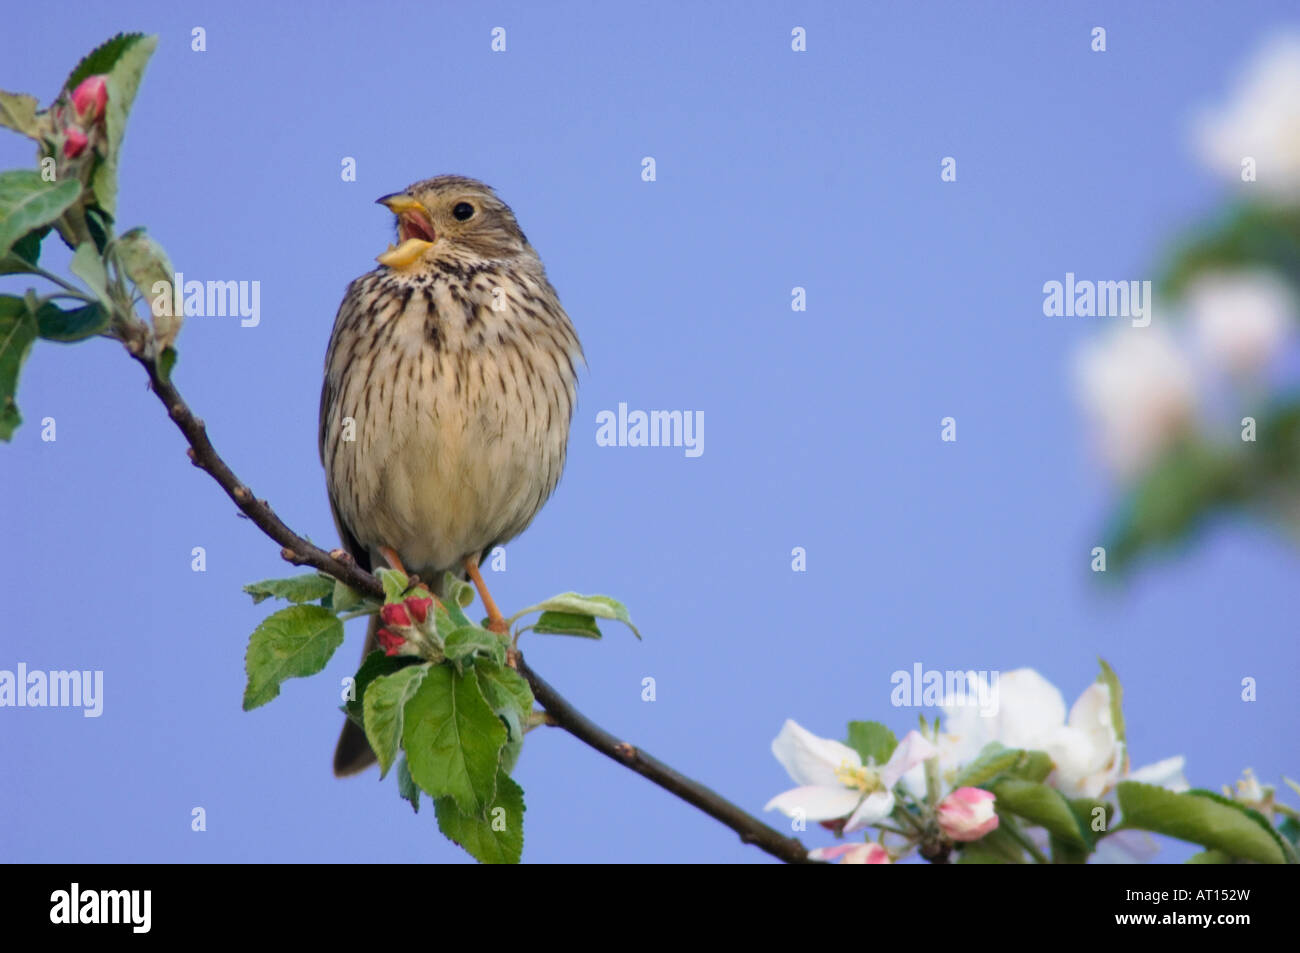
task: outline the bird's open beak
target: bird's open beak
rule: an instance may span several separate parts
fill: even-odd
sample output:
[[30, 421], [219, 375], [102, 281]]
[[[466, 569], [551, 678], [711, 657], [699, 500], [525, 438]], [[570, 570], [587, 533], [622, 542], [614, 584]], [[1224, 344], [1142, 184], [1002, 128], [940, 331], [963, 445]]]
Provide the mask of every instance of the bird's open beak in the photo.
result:
[[379, 198], [377, 203], [384, 205], [397, 215], [400, 245], [390, 247], [376, 258], [378, 262], [391, 268], [405, 268], [415, 263], [436, 240], [436, 234], [427, 211], [417, 200], [404, 193], [397, 193]]

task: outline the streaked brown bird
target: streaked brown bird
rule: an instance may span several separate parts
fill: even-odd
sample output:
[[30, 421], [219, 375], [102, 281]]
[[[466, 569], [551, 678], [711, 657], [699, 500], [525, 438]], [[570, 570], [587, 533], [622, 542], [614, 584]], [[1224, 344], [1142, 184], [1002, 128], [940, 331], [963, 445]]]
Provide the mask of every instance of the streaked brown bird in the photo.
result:
[[[320, 411], [319, 444], [332, 511], [345, 549], [368, 571], [382, 560], [436, 587], [447, 571], [474, 581], [493, 627], [505, 628], [477, 567], [488, 552], [524, 531], [553, 492], [563, 469], [576, 391], [576, 362], [583, 359], [580, 343], [538, 256], [507, 206], [481, 181], [444, 174], [377, 200], [396, 214], [398, 244], [377, 257], [381, 267], [351, 282], [340, 306], [327, 351]], [[362, 770], [375, 759], [362, 730], [346, 722], [334, 756], [334, 773], [342, 777]], [[376, 647], [377, 617], [371, 621], [362, 658]]]

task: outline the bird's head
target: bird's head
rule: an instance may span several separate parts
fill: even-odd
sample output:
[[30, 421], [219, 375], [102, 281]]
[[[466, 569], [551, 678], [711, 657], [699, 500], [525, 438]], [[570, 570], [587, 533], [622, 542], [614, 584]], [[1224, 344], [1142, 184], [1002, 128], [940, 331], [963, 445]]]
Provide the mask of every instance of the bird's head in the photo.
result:
[[445, 175], [415, 183], [403, 191], [382, 197], [377, 201], [397, 215], [397, 243], [376, 258], [382, 265], [399, 270], [414, 270], [434, 266], [440, 261], [460, 260], [465, 261], [511, 259], [532, 251], [509, 207], [485, 184], [465, 177]]

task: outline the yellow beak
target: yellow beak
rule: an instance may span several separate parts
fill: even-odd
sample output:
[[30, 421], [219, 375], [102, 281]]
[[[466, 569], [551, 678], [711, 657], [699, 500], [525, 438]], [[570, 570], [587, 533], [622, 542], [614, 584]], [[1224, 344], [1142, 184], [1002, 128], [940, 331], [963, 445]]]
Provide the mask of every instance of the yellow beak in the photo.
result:
[[402, 193], [395, 193], [379, 198], [376, 203], [386, 206], [394, 213], [399, 215], [405, 212], [416, 211], [424, 212], [423, 206], [408, 194]]
[[[409, 238], [397, 246], [390, 245], [388, 249], [376, 258], [379, 263], [392, 268], [406, 268], [418, 261], [424, 253], [434, 243], [418, 238]], [[377, 199], [378, 203], [384, 205], [400, 218], [404, 214], [412, 213], [417, 214], [427, 221], [428, 213], [418, 201], [404, 193], [396, 193]]]

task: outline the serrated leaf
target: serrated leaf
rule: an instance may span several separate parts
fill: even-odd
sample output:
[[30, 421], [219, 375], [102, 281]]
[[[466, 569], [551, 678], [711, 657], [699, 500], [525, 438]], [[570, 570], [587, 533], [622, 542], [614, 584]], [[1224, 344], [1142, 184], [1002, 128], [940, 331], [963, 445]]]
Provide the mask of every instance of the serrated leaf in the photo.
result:
[[0, 439], [9, 441], [22, 420], [16, 401], [16, 391], [20, 371], [37, 336], [38, 326], [24, 299], [9, 295], [0, 295]]
[[475, 664], [481, 689], [485, 699], [505, 725], [508, 732], [507, 742], [502, 751], [502, 766], [507, 773], [512, 772], [522, 749], [524, 738], [524, 727], [534, 708], [534, 697], [528, 683], [516, 670], [489, 659], [480, 659]]
[[420, 802], [420, 790], [411, 777], [406, 759], [403, 755], [398, 764], [397, 771], [397, 779], [399, 795], [410, 803], [414, 812], [418, 814]]
[[440, 831], [481, 863], [518, 863], [522, 855], [523, 837], [523, 820], [525, 807], [522, 788], [502, 770], [497, 777], [496, 795], [482, 817], [462, 811], [452, 797], [442, 797], [435, 800], [435, 810]]
[[319, 606], [309, 605], [294, 605], [281, 610], [264, 620], [252, 633], [245, 658], [245, 667], [248, 678], [242, 707], [247, 711], [267, 703], [279, 694], [282, 682], [289, 678], [312, 675], [322, 670], [343, 639], [343, 625], [333, 613]]
[[564, 613], [616, 620], [628, 626], [637, 638], [641, 638], [640, 633], [630, 620], [628, 611], [622, 603], [612, 597], [601, 595], [582, 595], [572, 592], [560, 594], [519, 612], [506, 621], [511, 624], [525, 615], [538, 611]]
[[118, 34], [101, 44], [80, 60], [69, 76], [65, 83], [66, 90], [71, 92], [86, 78], [93, 75], [104, 74], [110, 71], [125, 51], [145, 37], [142, 33], [124, 33]]
[[878, 766], [886, 764], [897, 745], [897, 740], [891, 729], [881, 723], [873, 721], [850, 721], [848, 725], [847, 745], [857, 751], [864, 764], [873, 763]]
[[101, 255], [92, 242], [85, 242], [78, 246], [68, 269], [74, 274], [81, 278], [86, 285], [99, 299], [104, 306], [111, 310], [113, 306], [108, 290], [108, 278]]
[[364, 729], [367, 739], [379, 762], [382, 778], [386, 775], [398, 753], [402, 736], [404, 708], [429, 672], [430, 664], [406, 666], [393, 673], [375, 678], [365, 690], [363, 702]]
[[444, 640], [444, 652], [447, 659], [455, 663], [475, 655], [484, 656], [501, 663], [505, 661], [505, 651], [500, 637], [491, 632], [476, 626], [468, 626], [458, 628], [449, 633]]
[[1008, 779], [991, 786], [996, 798], [996, 809], [1000, 812], [1007, 811], [1032, 823], [1043, 827], [1049, 832], [1072, 846], [1091, 851], [1095, 840], [1090, 831], [1081, 826], [1077, 817], [1066, 798], [1056, 789], [1044, 784], [1016, 779]]
[[81, 184], [74, 180], [47, 182], [37, 172], [30, 170], [0, 171], [0, 258], [4, 258], [19, 240], [31, 232], [55, 222], [81, 195]]
[[541, 634], [568, 635], [599, 640], [603, 637], [593, 616], [550, 611], [541, 613], [536, 623], [526, 629]]
[[0, 91], [0, 125], [20, 133], [39, 142], [40, 138], [39, 125], [36, 118], [36, 114], [39, 104], [35, 97], [27, 94], [18, 94]]
[[157, 45], [157, 37], [136, 35], [133, 41], [122, 45], [110, 68], [106, 70], [107, 104], [104, 118], [106, 133], [105, 152], [92, 177], [92, 189], [97, 204], [112, 216], [116, 213], [117, 171], [120, 151], [128, 116], [148, 61]]
[[1211, 849], [1220, 850], [1235, 857], [1262, 863], [1283, 863], [1287, 859], [1275, 833], [1259, 814], [1209, 792], [1173, 792], [1161, 787], [1130, 781], [1122, 781], [1116, 786], [1123, 828], [1133, 828], [1160, 833]]
[[370, 683], [377, 678], [394, 673], [408, 666], [422, 664], [420, 658], [413, 656], [388, 656], [381, 650], [374, 650], [367, 654], [353, 679], [351, 696], [343, 706], [345, 715], [364, 731], [365, 727], [363, 703], [366, 691]]
[[334, 592], [334, 579], [321, 573], [314, 572], [285, 578], [269, 579], [245, 585], [242, 590], [251, 595], [255, 605], [269, 598], [280, 598], [296, 604], [317, 601]]
[[72, 309], [64, 310], [48, 300], [37, 311], [38, 334], [43, 339], [66, 343], [73, 343], [98, 334], [108, 327], [110, 318], [108, 311], [99, 302]]
[[495, 795], [500, 752], [507, 739], [507, 731], [484, 698], [479, 686], [476, 670], [472, 666], [459, 675], [450, 665], [435, 665], [406, 706], [402, 740], [413, 779], [427, 793], [436, 798], [451, 796], [462, 813], [482, 818]]

